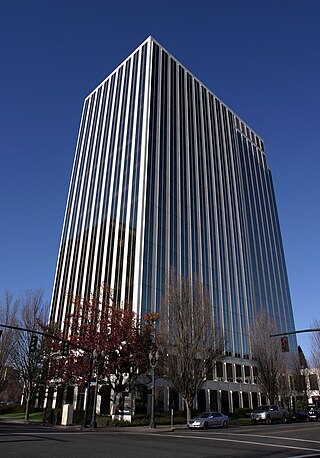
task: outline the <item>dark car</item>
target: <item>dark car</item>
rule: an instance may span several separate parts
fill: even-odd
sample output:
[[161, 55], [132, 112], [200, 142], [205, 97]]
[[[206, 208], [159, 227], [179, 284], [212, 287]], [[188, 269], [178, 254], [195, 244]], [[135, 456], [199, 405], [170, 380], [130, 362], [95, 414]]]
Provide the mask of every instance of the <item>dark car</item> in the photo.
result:
[[286, 423], [288, 418], [288, 410], [274, 404], [272, 405], [262, 405], [258, 407], [250, 414], [252, 423], [256, 424], [260, 422], [266, 422], [267, 424], [271, 424], [275, 421], [281, 421], [282, 423]]
[[291, 422], [299, 422], [308, 421], [308, 415], [306, 412], [302, 411], [296, 411], [289, 413], [289, 415], [288, 420]]
[[316, 410], [313, 409], [308, 411], [308, 421], [318, 421], [320, 416], [320, 413]]

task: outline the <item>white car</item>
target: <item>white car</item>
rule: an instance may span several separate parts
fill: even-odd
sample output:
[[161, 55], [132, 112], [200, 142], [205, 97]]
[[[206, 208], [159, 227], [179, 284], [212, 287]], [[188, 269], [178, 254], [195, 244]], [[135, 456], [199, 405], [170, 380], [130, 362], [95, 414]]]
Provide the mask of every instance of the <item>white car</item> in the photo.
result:
[[225, 415], [220, 412], [203, 412], [197, 417], [190, 420], [187, 424], [188, 428], [198, 428], [209, 429], [207, 428], [218, 426], [226, 428], [229, 426], [229, 416]]

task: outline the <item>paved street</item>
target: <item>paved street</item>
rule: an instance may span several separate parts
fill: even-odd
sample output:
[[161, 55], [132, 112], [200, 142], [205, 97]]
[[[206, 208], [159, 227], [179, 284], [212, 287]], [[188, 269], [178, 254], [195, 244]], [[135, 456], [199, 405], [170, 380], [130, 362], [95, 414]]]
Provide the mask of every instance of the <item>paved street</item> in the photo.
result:
[[100, 429], [93, 431], [76, 428], [43, 427], [0, 422], [0, 458], [14, 457], [21, 458], [50, 457], [54, 458], [75, 457], [80, 458], [103, 457], [112, 458], [163, 457], [167, 458], [182, 457], [195, 457], [199, 458], [214, 457], [293, 457], [297, 458], [312, 457], [320, 457], [320, 423], [305, 423], [285, 425], [266, 425], [234, 427], [227, 429], [216, 429], [208, 431], [192, 431], [182, 428], [177, 428], [174, 432], [170, 432], [168, 427], [163, 427], [152, 430], [145, 428], [134, 428]]

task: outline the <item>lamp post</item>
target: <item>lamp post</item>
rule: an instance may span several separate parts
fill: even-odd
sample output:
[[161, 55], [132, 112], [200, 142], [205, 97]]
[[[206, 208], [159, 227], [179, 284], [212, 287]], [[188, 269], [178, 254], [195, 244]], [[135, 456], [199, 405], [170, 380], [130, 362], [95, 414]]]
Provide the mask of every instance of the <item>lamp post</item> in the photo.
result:
[[171, 426], [170, 431], [173, 432], [174, 432], [173, 419], [174, 413], [174, 409], [175, 405], [174, 401], [172, 401], [171, 408]]
[[155, 369], [158, 363], [159, 355], [158, 351], [154, 349], [151, 349], [149, 353], [149, 359], [152, 377], [152, 385], [151, 406], [151, 417], [149, 425], [149, 428], [156, 428], [154, 411], [155, 409]]
[[92, 416], [90, 424], [90, 428], [95, 428], [97, 427], [96, 418], [96, 408], [97, 400], [98, 380], [98, 375], [99, 377], [98, 371], [99, 373], [97, 361], [98, 357], [98, 353], [97, 349], [95, 349], [92, 354], [94, 362], [95, 362], [96, 373], [96, 377], [95, 386], [93, 403]]
[[89, 376], [86, 389], [86, 397], [84, 415], [84, 427], [88, 426], [87, 425], [88, 411], [89, 404], [90, 390], [92, 374], [93, 365], [94, 355], [92, 351], [90, 354], [90, 359]]
[[[98, 361], [99, 353], [97, 349], [96, 348], [93, 352], [93, 359], [95, 363], [96, 373], [95, 389], [94, 394], [94, 398], [92, 414], [92, 418], [90, 424], [90, 428], [97, 428], [96, 415], [97, 397], [98, 391], [99, 371], [99, 363]], [[105, 356], [105, 352], [101, 350], [100, 354], [103, 358]]]

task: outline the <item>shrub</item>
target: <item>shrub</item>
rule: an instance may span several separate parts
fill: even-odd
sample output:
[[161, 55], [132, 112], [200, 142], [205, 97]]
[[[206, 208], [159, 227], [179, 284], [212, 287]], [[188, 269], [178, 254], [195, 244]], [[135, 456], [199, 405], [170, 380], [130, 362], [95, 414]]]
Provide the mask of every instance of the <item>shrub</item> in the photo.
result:
[[[139, 414], [132, 417], [131, 423], [126, 421], [120, 420], [112, 420], [111, 416], [103, 415], [96, 415], [97, 427], [117, 427], [140, 426], [148, 426], [150, 422], [150, 415], [144, 414]], [[158, 425], [171, 425], [171, 417], [169, 412], [164, 412], [162, 413], [157, 413], [155, 416], [155, 423]], [[182, 424], [186, 423], [186, 416], [184, 412], [176, 412], [174, 416], [174, 424]]]
[[82, 410], [74, 410], [73, 415], [73, 424], [83, 424], [84, 418], [84, 411]]
[[[3, 404], [1, 405], [0, 406], [0, 415], [5, 415], [19, 413], [24, 413], [25, 411], [25, 405], [17, 404], [9, 404], [7, 405]], [[30, 413], [36, 413], [43, 412], [44, 409], [42, 408], [30, 408]]]
[[[164, 412], [160, 413], [156, 413], [155, 416], [155, 420], [156, 424], [161, 425], [170, 425], [171, 423], [171, 417], [170, 412]], [[145, 426], [149, 425], [150, 421], [150, 415], [149, 415], [143, 414], [145, 415], [135, 415], [132, 419], [132, 425], [139, 426]], [[173, 420], [175, 424], [182, 424], [186, 423], [186, 413], [184, 412], [176, 411], [178, 412], [174, 412], [174, 415]]]
[[25, 409], [26, 408], [22, 405], [18, 404], [7, 405], [3, 404], [1, 405], [0, 406], [0, 414], [3, 415], [15, 413], [23, 413]]
[[295, 410], [300, 411], [306, 411], [308, 408], [308, 404], [306, 400], [296, 400], [295, 405]]
[[250, 414], [252, 411], [252, 409], [248, 408], [236, 408], [235, 411], [236, 416], [241, 417], [246, 417], [250, 416]]

